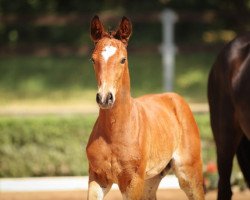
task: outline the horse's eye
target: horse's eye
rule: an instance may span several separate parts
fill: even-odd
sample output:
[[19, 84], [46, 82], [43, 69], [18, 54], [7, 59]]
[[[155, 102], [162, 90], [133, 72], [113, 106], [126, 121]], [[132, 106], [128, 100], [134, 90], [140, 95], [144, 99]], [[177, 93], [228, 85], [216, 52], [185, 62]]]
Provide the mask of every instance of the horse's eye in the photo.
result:
[[126, 62], [126, 58], [122, 58], [120, 62], [122, 64], [124, 64]]

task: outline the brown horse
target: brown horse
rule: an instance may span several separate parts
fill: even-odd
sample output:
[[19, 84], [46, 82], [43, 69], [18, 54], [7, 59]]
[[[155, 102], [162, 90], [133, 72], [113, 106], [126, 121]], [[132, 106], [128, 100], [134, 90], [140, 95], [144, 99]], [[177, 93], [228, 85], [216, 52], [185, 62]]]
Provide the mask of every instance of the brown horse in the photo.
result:
[[234, 155], [236, 154], [243, 174], [249, 186], [250, 186], [250, 108], [250, 34], [243, 36], [235, 39], [225, 46], [218, 56], [210, 72], [208, 83], [208, 97], [210, 109], [210, 117], [212, 129], [217, 148], [217, 157], [219, 177], [218, 190], [218, 199], [223, 200], [231, 199], [232, 194], [230, 182], [230, 178], [232, 169], [232, 163]]
[[100, 108], [99, 112], [99, 116], [94, 126], [86, 149], [89, 162], [89, 182], [88, 199], [93, 200], [98, 199], [102, 199], [110, 189], [113, 183], [117, 183], [124, 199], [136, 200], [143, 199], [156, 199], [156, 191], [161, 180], [170, 168], [172, 168], [179, 180], [180, 185], [190, 199], [204, 200], [202, 169], [199, 132], [191, 111], [189, 107], [181, 97], [174, 93], [150, 95], [145, 96], [135, 99], [131, 97], [130, 90], [130, 81], [126, 46], [132, 31], [132, 26], [130, 21], [124, 16], [117, 30], [109, 33], [105, 32], [102, 24], [96, 15], [91, 22], [91, 37], [95, 44], [95, 48], [92, 57], [98, 88], [98, 92], [96, 96], [96, 100]]

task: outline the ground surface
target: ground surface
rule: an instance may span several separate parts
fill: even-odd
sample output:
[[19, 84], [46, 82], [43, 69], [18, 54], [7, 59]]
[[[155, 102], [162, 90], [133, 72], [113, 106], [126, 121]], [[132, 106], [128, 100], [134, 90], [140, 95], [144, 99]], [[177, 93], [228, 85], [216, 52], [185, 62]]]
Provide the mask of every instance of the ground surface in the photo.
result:
[[[4, 192], [0, 193], [0, 199], [3, 200], [84, 200], [88, 197], [85, 195], [87, 195], [86, 191], [57, 191], [52, 192]], [[184, 193], [180, 190], [168, 189], [170, 190], [159, 190], [157, 194], [158, 198], [158, 200], [183, 200], [187, 199]], [[249, 200], [250, 198], [250, 190], [246, 190], [242, 192], [236, 191], [234, 193], [233, 200]], [[122, 199], [120, 194], [119, 191], [115, 190], [116, 191], [112, 191], [106, 196], [105, 200], [117, 200]], [[215, 200], [216, 198], [216, 191], [211, 191], [213, 192], [208, 192], [206, 196], [206, 200]]]

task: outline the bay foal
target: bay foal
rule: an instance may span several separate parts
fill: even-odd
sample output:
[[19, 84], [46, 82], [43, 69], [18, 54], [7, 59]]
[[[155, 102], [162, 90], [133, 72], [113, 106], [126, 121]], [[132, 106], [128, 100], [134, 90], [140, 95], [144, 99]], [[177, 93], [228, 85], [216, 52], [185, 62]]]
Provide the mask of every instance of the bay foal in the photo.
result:
[[189, 199], [200, 200], [204, 199], [201, 154], [199, 132], [191, 111], [189, 107], [181, 97], [173, 93], [169, 93], [152, 95], [148, 95], [135, 99], [132, 98], [130, 92], [130, 81], [126, 46], [132, 31], [132, 26], [130, 21], [124, 16], [116, 32], [107, 33], [104, 28], [98, 17], [96, 15], [91, 22], [91, 37], [95, 44], [95, 48], [92, 57], [98, 88], [98, 92], [96, 96], [96, 100], [100, 108], [98, 118], [94, 126], [86, 149], [89, 162], [89, 181], [88, 200], [102, 199], [110, 189], [113, 183], [117, 183], [124, 199], [134, 200], [145, 199], [156, 200], [156, 191], [161, 180], [171, 167], [179, 180], [180, 185], [187, 195]]

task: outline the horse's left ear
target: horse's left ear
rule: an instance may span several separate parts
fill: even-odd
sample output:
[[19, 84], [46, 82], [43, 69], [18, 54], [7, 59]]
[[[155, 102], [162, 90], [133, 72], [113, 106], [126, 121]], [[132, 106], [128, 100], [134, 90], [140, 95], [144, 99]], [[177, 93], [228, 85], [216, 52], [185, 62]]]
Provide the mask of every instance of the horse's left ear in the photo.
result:
[[126, 46], [127, 44], [129, 39], [132, 33], [132, 24], [130, 20], [128, 18], [124, 17], [123, 17], [120, 23], [119, 27], [114, 36], [115, 38], [121, 40]]

